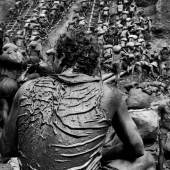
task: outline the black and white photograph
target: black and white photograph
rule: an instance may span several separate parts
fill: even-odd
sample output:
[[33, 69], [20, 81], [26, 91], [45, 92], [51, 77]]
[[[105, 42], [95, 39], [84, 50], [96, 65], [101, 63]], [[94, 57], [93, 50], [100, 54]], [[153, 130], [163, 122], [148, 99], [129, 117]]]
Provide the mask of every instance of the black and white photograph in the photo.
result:
[[0, 170], [170, 170], [170, 0], [0, 0]]

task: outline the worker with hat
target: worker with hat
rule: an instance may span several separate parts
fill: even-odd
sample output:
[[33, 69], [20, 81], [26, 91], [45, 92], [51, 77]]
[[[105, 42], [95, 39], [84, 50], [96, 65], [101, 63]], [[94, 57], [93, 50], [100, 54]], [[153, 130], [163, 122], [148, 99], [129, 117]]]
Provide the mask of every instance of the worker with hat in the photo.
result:
[[113, 50], [113, 45], [112, 44], [108, 44], [103, 46], [104, 50], [104, 58], [107, 59], [111, 58], [112, 60]]
[[28, 52], [30, 58], [30, 62], [31, 64], [35, 64], [39, 63], [42, 58], [41, 52], [42, 54], [42, 48], [41, 44], [39, 40], [33, 40], [33, 42], [32, 40], [28, 46], [28, 50], [29, 54]]
[[139, 44], [140, 42], [145, 49], [146, 46], [146, 42], [143, 38], [139, 38], [138, 40]]
[[128, 53], [133, 53], [135, 48], [135, 43], [133, 42], [127, 42], [126, 44], [126, 48]]
[[98, 38], [98, 43], [101, 45], [105, 44], [104, 43], [104, 36], [105, 32], [102, 28], [101, 30], [99, 30], [97, 34]]
[[134, 51], [135, 59], [139, 60], [140, 59], [142, 58], [142, 53], [143, 51], [141, 49], [141, 45], [142, 47], [141, 43], [137, 42], [135, 42], [135, 47]]
[[80, 17], [78, 21], [80, 26], [85, 26], [86, 24], [85, 17]]
[[101, 8], [104, 7], [105, 3], [105, 1], [104, 0], [100, 0], [100, 3], [99, 4]]
[[129, 5], [129, 0], [123, 0], [124, 9], [127, 9]]
[[122, 20], [125, 20], [126, 22], [127, 17], [128, 19], [129, 11], [124, 10], [122, 13]]
[[102, 30], [103, 22], [104, 21], [99, 20], [97, 24], [97, 26], [96, 31], [99, 32]]
[[137, 8], [136, 3], [133, 1], [130, 6], [129, 8], [130, 8], [129, 10], [129, 14], [131, 18], [135, 15]]
[[16, 36], [16, 41], [15, 41], [17, 46], [21, 48], [22, 49], [26, 48], [25, 47], [25, 38], [23, 34], [23, 32], [24, 31], [20, 30], [17, 32], [15, 38]]
[[162, 42], [162, 49], [160, 51], [161, 61], [167, 61], [169, 57], [170, 52], [169, 47], [167, 43], [168, 42], [164, 42], [163, 44]]
[[125, 26], [123, 26], [123, 29], [120, 35], [121, 38], [124, 38], [122, 37], [127, 38], [129, 36], [129, 32], [127, 27]]
[[109, 7], [107, 6], [103, 8], [103, 15], [104, 17], [108, 17], [109, 13]]
[[104, 22], [106, 23], [103, 23], [102, 29], [106, 32], [107, 31], [109, 27], [109, 23], [108, 22]]
[[138, 37], [139, 36], [131, 34], [128, 36], [129, 42], [134, 42], [135, 43], [137, 41]]
[[24, 33], [23, 33], [26, 37], [28, 33], [29, 35], [29, 33], [31, 22], [30, 18], [29, 20], [28, 18], [25, 22], [24, 29]]
[[114, 45], [113, 48], [113, 53], [112, 57], [113, 55], [112, 60], [112, 71], [116, 76], [116, 84], [118, 87], [120, 77], [121, 65], [121, 51], [122, 47], [119, 45]]
[[40, 13], [39, 16], [39, 23], [42, 25], [40, 26], [46, 28], [49, 24], [48, 17], [47, 19], [47, 14], [45, 13]]
[[53, 8], [52, 6], [51, 10], [49, 14], [49, 17], [51, 21], [50, 20], [50, 25], [53, 25], [55, 22], [55, 18], [58, 18], [56, 17], [57, 13], [57, 6], [53, 5]]
[[87, 0], [83, 0], [81, 3], [82, 10], [85, 14], [86, 13], [89, 7], [89, 4]]
[[83, 0], [82, 2], [81, 0], [81, 5], [84, 9], [85, 8], [87, 7], [87, 3], [88, 1], [87, 0]]
[[117, 10], [118, 6], [117, 8], [117, 3], [114, 1], [112, 1], [110, 7], [109, 12], [110, 16], [116, 16], [118, 11]]
[[128, 28], [132, 27], [132, 19], [129, 17], [127, 17], [126, 20], [126, 25]]
[[68, 30], [73, 30], [75, 25], [75, 21], [72, 21], [68, 23], [67, 31]]
[[123, 49], [125, 47], [127, 42], [127, 38], [126, 37], [122, 37], [120, 40], [120, 44]]
[[117, 8], [118, 14], [119, 15], [121, 15], [123, 11], [124, 7], [122, 1], [119, 1], [118, 4]]

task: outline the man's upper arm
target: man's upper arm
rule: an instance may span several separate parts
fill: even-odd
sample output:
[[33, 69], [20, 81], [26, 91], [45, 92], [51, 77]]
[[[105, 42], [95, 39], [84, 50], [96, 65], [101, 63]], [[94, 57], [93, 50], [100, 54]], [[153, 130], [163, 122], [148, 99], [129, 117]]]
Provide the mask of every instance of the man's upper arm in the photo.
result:
[[[137, 128], [134, 122], [130, 116], [128, 112], [127, 106], [125, 101], [122, 96], [119, 92], [117, 92], [116, 97], [116, 102], [115, 99], [114, 95], [112, 99], [114, 104], [115, 103], [116, 103], [115, 106], [116, 106], [115, 111], [115, 113], [112, 120], [112, 124], [114, 128], [115, 129], [117, 134], [122, 141], [125, 145], [126, 146], [128, 146], [133, 149], [134, 152], [138, 155], [142, 155], [144, 150], [143, 145], [142, 139], [141, 138], [137, 130]], [[113, 95], [115, 94], [114, 92]]]

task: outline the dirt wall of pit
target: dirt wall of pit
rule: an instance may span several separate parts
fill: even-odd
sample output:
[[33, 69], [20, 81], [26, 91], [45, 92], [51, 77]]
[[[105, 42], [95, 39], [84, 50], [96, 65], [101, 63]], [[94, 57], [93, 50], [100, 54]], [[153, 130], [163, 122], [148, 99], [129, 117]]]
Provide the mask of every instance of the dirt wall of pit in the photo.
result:
[[161, 48], [163, 44], [167, 43], [170, 47], [170, 0], [136, 0], [137, 4], [140, 8], [144, 9], [146, 15], [151, 17], [153, 21], [153, 28], [152, 41], [152, 45], [155, 51]]

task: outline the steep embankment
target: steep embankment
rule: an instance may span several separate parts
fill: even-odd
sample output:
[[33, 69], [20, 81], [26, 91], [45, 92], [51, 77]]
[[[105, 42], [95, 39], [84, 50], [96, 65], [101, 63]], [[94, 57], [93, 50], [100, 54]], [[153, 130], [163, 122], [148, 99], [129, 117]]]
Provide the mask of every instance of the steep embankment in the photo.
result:
[[152, 45], [155, 50], [156, 49], [161, 48], [164, 43], [166, 43], [170, 45], [170, 1], [168, 0], [136, 0], [138, 5], [139, 6], [144, 9], [146, 15], [151, 17], [153, 21], [153, 28]]
[[74, 13], [74, 8], [75, 10], [78, 6], [78, 3], [81, 1], [77, 1], [77, 2], [73, 4], [73, 5], [68, 12], [66, 16], [65, 16], [63, 21], [61, 21], [61, 22], [58, 26], [57, 24], [55, 28], [49, 35], [50, 41], [52, 45], [53, 46], [55, 42], [59, 37], [61, 35], [67, 32], [67, 28], [70, 21], [71, 23]]
[[71, 7], [68, 11], [66, 15], [62, 18], [61, 19], [54, 27], [50, 33], [49, 32], [48, 38], [48, 42], [44, 44], [43, 52], [44, 54], [46, 50], [52, 47], [54, 47], [54, 46], [56, 42], [60, 36], [61, 35], [67, 32], [67, 28], [70, 21], [71, 22], [73, 18], [74, 14], [74, 11], [77, 7], [78, 9], [79, 3], [83, 0], [79, 0], [75, 1], [72, 5], [71, 3]]
[[[170, 0], [136, 0], [138, 7], [144, 8], [146, 15], [151, 17], [153, 21], [153, 31], [152, 44], [154, 49], [160, 48], [164, 43], [162, 42], [167, 42], [169, 45], [170, 43]], [[75, 3], [70, 9], [67, 14], [62, 20], [49, 35], [50, 43], [49, 43], [46, 44], [44, 49], [46, 49], [50, 47], [50, 44], [53, 46], [56, 40], [57, 38], [58, 40], [59, 35], [66, 31], [66, 28], [68, 24], [68, 22], [72, 20], [73, 13], [73, 9], [76, 7], [77, 3]], [[6, 12], [7, 14], [7, 9], [8, 9], [14, 4], [15, 0], [0, 0], [0, 22], [2, 22], [5, 18]]]

